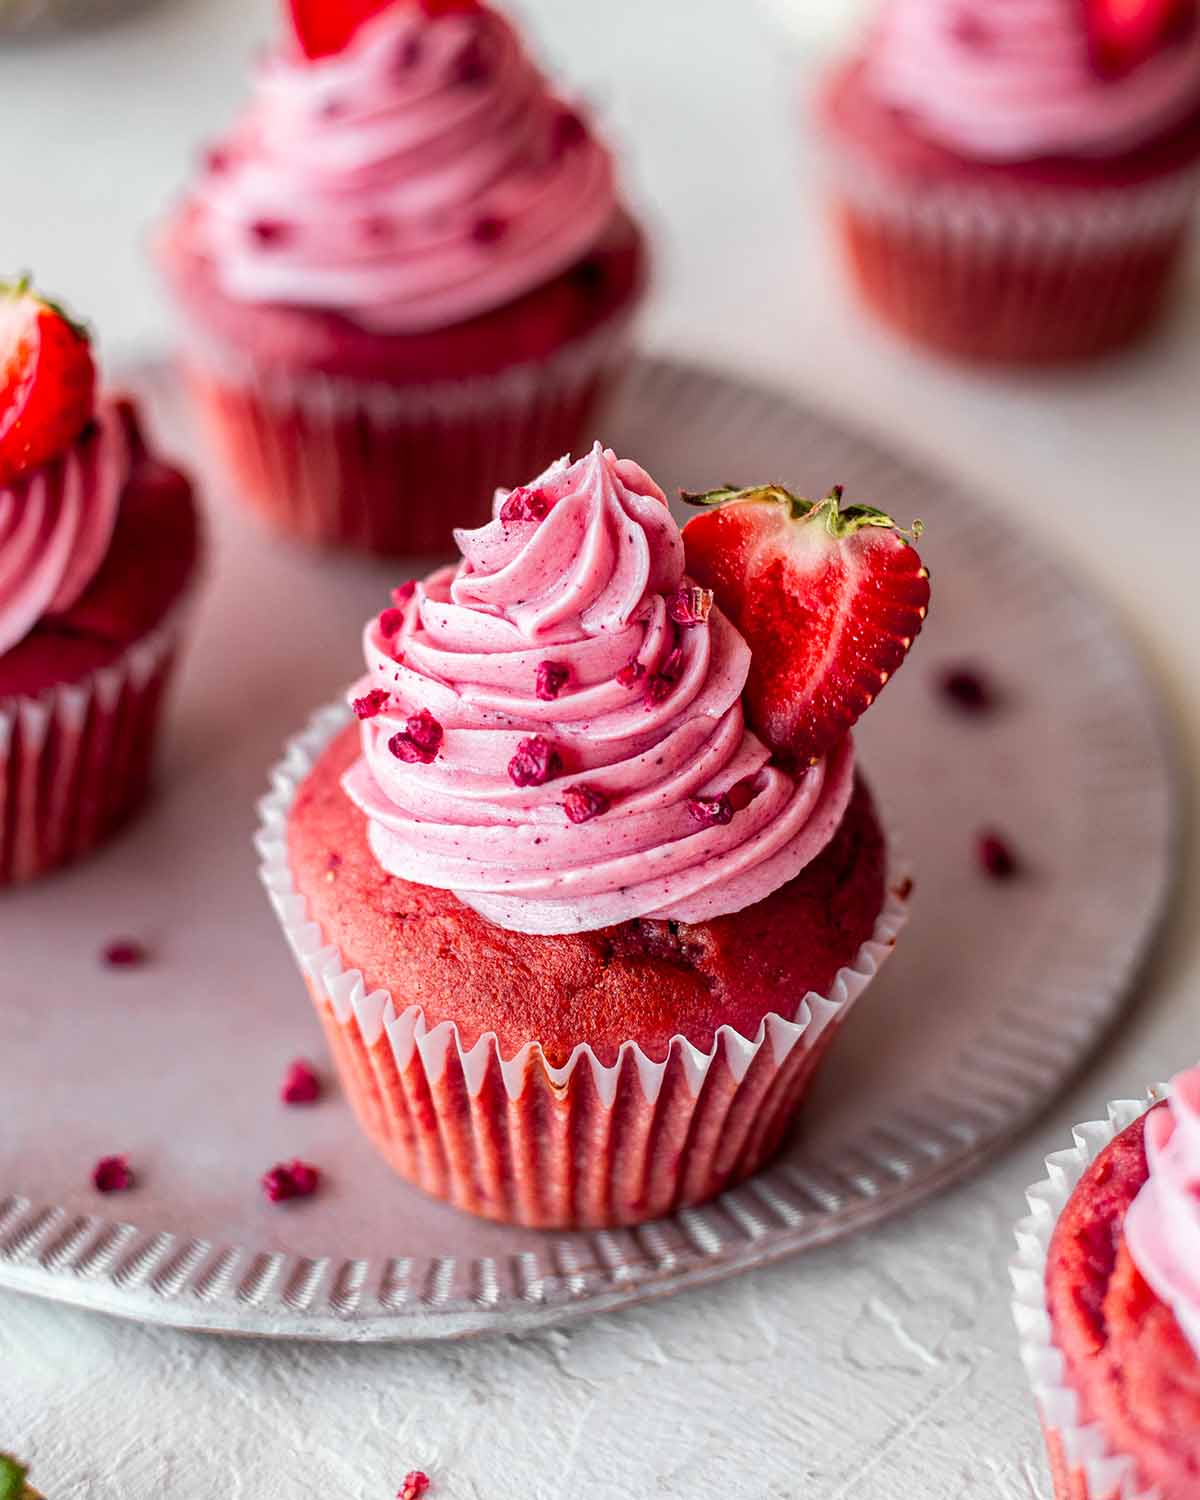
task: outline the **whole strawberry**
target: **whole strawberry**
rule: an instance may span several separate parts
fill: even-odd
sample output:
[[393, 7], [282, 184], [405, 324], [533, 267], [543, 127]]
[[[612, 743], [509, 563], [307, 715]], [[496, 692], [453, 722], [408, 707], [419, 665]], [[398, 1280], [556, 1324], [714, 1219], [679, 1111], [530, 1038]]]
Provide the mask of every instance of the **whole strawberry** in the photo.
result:
[[921, 534], [918, 522], [906, 536], [889, 516], [869, 506], [843, 506], [840, 486], [818, 503], [802, 499], [775, 485], [741, 490], [725, 489], [683, 498], [706, 509], [683, 529], [689, 575], [714, 591], [716, 602], [744, 636], [753, 653], [744, 699], [751, 727], [774, 749], [805, 763], [826, 753], [850, 730], [903, 661], [926, 617], [930, 596], [929, 575], [911, 542]]
[[1099, 71], [1106, 76], [1121, 76], [1129, 73], [1152, 58], [1162, 49], [1184, 40], [1200, 21], [1200, 4], [1195, 0], [1085, 0], [1088, 31], [1093, 60]]
[[87, 332], [55, 305], [33, 291], [27, 278], [12, 284], [0, 284], [0, 485], [8, 484], [67, 452], [94, 415], [95, 373]]
[[335, 55], [343, 50], [367, 21], [392, 6], [405, 4], [432, 18], [447, 14], [468, 13], [480, 9], [480, 0], [288, 0], [293, 28], [305, 56], [311, 60]]

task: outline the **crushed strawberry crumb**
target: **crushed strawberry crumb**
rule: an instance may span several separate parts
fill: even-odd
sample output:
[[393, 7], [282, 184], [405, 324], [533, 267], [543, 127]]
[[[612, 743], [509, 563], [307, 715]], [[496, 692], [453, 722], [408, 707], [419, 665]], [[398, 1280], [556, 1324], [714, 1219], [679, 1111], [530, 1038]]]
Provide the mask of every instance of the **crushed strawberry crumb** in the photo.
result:
[[616, 673], [616, 680], [622, 687], [632, 688], [645, 676], [646, 668], [635, 656]]
[[264, 248], [274, 248], [283, 244], [289, 236], [289, 228], [285, 223], [276, 220], [260, 219], [250, 225], [250, 234], [257, 244]]
[[714, 598], [712, 590], [695, 586], [684, 585], [668, 600], [667, 609], [669, 618], [674, 622], [685, 627], [690, 627], [706, 622], [712, 609]]
[[363, 696], [353, 700], [353, 711], [358, 720], [365, 720], [378, 716], [388, 704], [390, 695], [387, 691], [380, 689], [372, 689]]
[[405, 729], [392, 736], [388, 743], [389, 751], [398, 759], [406, 763], [430, 764], [435, 760], [444, 739], [444, 728], [425, 708], [406, 720]]
[[136, 940], [128, 938], [120, 938], [112, 941], [105, 946], [102, 956], [104, 963], [111, 968], [127, 968], [140, 967], [146, 963], [149, 955], [144, 945]]
[[957, 708], [968, 714], [984, 714], [995, 707], [995, 693], [986, 676], [977, 669], [961, 666], [948, 668], [941, 676], [939, 684], [942, 695]]
[[262, 1176], [261, 1185], [266, 1196], [272, 1203], [311, 1196], [318, 1187], [320, 1174], [316, 1167], [297, 1159], [290, 1162], [276, 1164]]
[[541, 786], [563, 770], [561, 757], [552, 744], [543, 736], [534, 736], [521, 741], [508, 766], [508, 775], [516, 787]]
[[731, 822], [735, 812], [730, 794], [725, 793], [713, 798], [688, 798], [687, 809], [692, 818], [705, 827], [724, 826]]
[[390, 607], [381, 612], [378, 622], [381, 633], [387, 639], [394, 637], [403, 626], [406, 612], [400, 608]]
[[394, 605], [399, 608], [404, 608], [410, 602], [416, 591], [416, 580], [408, 580], [393, 589], [391, 593], [391, 598]]
[[551, 701], [556, 699], [569, 680], [569, 669], [563, 665], [547, 660], [538, 665], [536, 677], [536, 694], [539, 700]]
[[497, 214], [485, 214], [477, 217], [471, 225], [470, 236], [475, 244], [486, 247], [498, 243], [508, 231], [508, 221]]
[[410, 1471], [405, 1477], [402, 1488], [397, 1492], [396, 1500], [419, 1500], [429, 1491], [431, 1482], [428, 1476], [422, 1471]]
[[550, 501], [544, 491], [538, 488], [519, 487], [511, 492], [504, 501], [499, 514], [499, 519], [506, 524], [521, 521], [539, 522], [549, 513]]
[[459, 52], [452, 65], [451, 77], [455, 84], [466, 87], [478, 85], [486, 81], [491, 74], [491, 67], [486, 51], [478, 38], [471, 38]]
[[609, 811], [610, 803], [608, 797], [597, 789], [582, 783], [568, 789], [564, 794], [563, 806], [570, 821], [575, 824], [582, 824]]
[[989, 877], [998, 880], [1013, 879], [1020, 871], [1020, 863], [1011, 846], [1003, 837], [993, 831], [984, 831], [977, 838], [977, 857], [982, 868]]
[[92, 1181], [96, 1190], [102, 1193], [125, 1191], [134, 1186], [134, 1176], [125, 1156], [116, 1155], [101, 1158], [93, 1168]]
[[298, 1059], [290, 1064], [284, 1077], [280, 1095], [282, 1102], [291, 1105], [299, 1105], [317, 1102], [321, 1093], [321, 1085], [319, 1077], [311, 1065], [306, 1060]]

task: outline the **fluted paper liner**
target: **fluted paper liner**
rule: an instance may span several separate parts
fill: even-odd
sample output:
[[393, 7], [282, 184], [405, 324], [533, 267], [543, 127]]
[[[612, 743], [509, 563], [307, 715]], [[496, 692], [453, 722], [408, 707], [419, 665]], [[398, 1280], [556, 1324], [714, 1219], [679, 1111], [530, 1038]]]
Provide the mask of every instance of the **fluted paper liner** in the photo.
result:
[[1035, 1395], [1049, 1451], [1054, 1478], [1056, 1500], [1158, 1500], [1158, 1491], [1141, 1486], [1136, 1459], [1114, 1451], [1101, 1425], [1082, 1421], [1078, 1394], [1067, 1382], [1063, 1356], [1054, 1340], [1045, 1285], [1049, 1245], [1057, 1223], [1082, 1176], [1105, 1148], [1168, 1092], [1162, 1084], [1142, 1101], [1122, 1100], [1109, 1104], [1107, 1119], [1079, 1124], [1073, 1131], [1075, 1146], [1052, 1154], [1046, 1161], [1048, 1177], [1026, 1192], [1031, 1213], [1017, 1227], [1018, 1252], [1010, 1268], [1014, 1289], [1013, 1307], [1023, 1361]]
[[159, 625], [129, 646], [116, 660], [73, 683], [56, 685], [37, 695], [18, 695], [0, 700], [0, 887], [22, 883], [87, 854], [106, 839], [139, 807], [148, 787], [163, 697], [182, 635], [187, 608], [186, 598]]
[[191, 388], [238, 493], [278, 528], [316, 543], [346, 544], [382, 553], [429, 554], [443, 550], [450, 525], [476, 526], [491, 520], [491, 498], [497, 487], [519, 485], [580, 444], [594, 411], [626, 360], [633, 314], [623, 310], [541, 362], [515, 365], [493, 375], [406, 385], [257, 366], [249, 357], [214, 345], [199, 328], [185, 326], [184, 362]]
[[603, 1064], [589, 1045], [580, 1042], [562, 1067], [550, 1065], [536, 1040], [505, 1059], [493, 1032], [467, 1047], [451, 1021], [429, 1027], [419, 1004], [404, 1005], [384, 989], [368, 993], [361, 972], [347, 969], [296, 891], [287, 855], [287, 820], [297, 789], [327, 744], [350, 719], [341, 705], [319, 711], [272, 774], [272, 791], [260, 804], [262, 823], [257, 839], [262, 879], [320, 1015], [344, 1086], [370, 1139], [398, 1172], [429, 1192], [477, 1214], [535, 1227], [601, 1227], [632, 1223], [704, 1201], [753, 1172], [777, 1147], [825, 1047], [888, 956], [907, 917], [907, 881], [893, 877], [872, 934], [825, 995], [804, 995], [790, 1016], [769, 1014], [752, 1039], [722, 1025], [707, 1052], [676, 1035], [662, 1061], [655, 1061], [632, 1039], [623, 1042], [613, 1063]]

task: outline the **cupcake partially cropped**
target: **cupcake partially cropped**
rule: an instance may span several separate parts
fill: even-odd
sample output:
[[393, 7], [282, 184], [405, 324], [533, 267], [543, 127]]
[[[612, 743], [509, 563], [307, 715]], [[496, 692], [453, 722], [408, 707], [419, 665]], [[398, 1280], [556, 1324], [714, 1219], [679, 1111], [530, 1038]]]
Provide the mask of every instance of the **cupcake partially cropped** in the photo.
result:
[[611, 155], [582, 110], [555, 93], [530, 60], [510, 20], [477, 0], [398, 0], [344, 8], [295, 0], [293, 32], [259, 65], [252, 102], [232, 136], [209, 153], [204, 171], [161, 235], [157, 253], [181, 314], [184, 361], [212, 437], [240, 494], [281, 530], [313, 541], [397, 554], [427, 554], [444, 549], [451, 524], [481, 525], [495, 487], [512, 486], [579, 442], [623, 362], [646, 271], [642, 236], [620, 199]]
[[0, 887], [22, 882], [89, 853], [130, 817], [146, 796], [163, 699], [184, 626], [184, 608], [198, 559], [198, 519], [190, 482], [149, 450], [133, 402], [98, 392], [88, 335], [23, 283], [0, 289], [0, 808]]
[[1075, 1148], [1049, 1158], [1050, 1180], [1029, 1192], [1032, 1215], [1017, 1232], [1021, 1249], [1014, 1273], [1025, 1362], [1034, 1383], [1052, 1464], [1056, 1500], [1194, 1500], [1200, 1492], [1200, 1120], [1200, 1067], [1175, 1079], [1167, 1099], [1152, 1106], [1124, 1103], [1111, 1106], [1108, 1120], [1078, 1127]]
[[1106, 0], [1039, 0], [1003, 6], [988, 0], [886, 0], [861, 52], [831, 77], [820, 102], [839, 235], [852, 278], [865, 303], [890, 326], [924, 346], [969, 359], [1039, 363], [1084, 359], [1118, 349], [1145, 334], [1165, 307], [1200, 198], [1200, 30], [1194, 5]]
[[[917, 553], [880, 512], [828, 499], [814, 506], [774, 489], [703, 498], [715, 506], [687, 528], [688, 552], [661, 490], [641, 468], [598, 446], [574, 465], [564, 458], [529, 485], [499, 496], [493, 521], [456, 535], [462, 561], [402, 588], [364, 633], [367, 671], [344, 707], [325, 711], [292, 746], [263, 807], [263, 876], [309, 986], [345, 1088], [370, 1139], [402, 1176], [465, 1210], [534, 1227], [629, 1224], [707, 1199], [755, 1170], [778, 1146], [826, 1048], [894, 945], [910, 883], [888, 866], [886, 842], [848, 731], [921, 629], [930, 589]], [[776, 580], [764, 611], [761, 569]]]

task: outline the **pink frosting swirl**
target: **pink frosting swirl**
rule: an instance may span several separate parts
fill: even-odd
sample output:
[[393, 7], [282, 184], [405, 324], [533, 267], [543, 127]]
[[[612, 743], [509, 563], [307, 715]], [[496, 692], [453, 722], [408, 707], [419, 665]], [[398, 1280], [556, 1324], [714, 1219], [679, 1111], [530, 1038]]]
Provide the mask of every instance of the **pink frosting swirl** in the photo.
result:
[[235, 300], [337, 309], [364, 327], [404, 333], [448, 326], [509, 302], [567, 269], [598, 241], [618, 210], [612, 160], [581, 118], [550, 92], [507, 20], [489, 9], [426, 18], [416, 6], [394, 5], [365, 25], [342, 54], [312, 62], [278, 52], [262, 63], [249, 113], [228, 143], [210, 156], [210, 170], [195, 195], [200, 231], [222, 289]]
[[1168, 44], [1126, 74], [1111, 78], [1095, 69], [1081, 0], [893, 0], [885, 9], [869, 49], [868, 70], [873, 89], [887, 102], [908, 112], [928, 136], [967, 156], [999, 161], [1021, 161], [1049, 156], [1086, 156], [1132, 149], [1149, 142], [1200, 105], [1200, 27], [1184, 40]]
[[[562, 459], [526, 490], [498, 496], [498, 517], [480, 530], [456, 534], [463, 561], [421, 582], [398, 616], [371, 622], [364, 636], [368, 673], [352, 694], [362, 723], [362, 756], [345, 778], [345, 790], [368, 817], [370, 845], [385, 870], [414, 882], [443, 887], [502, 927], [533, 933], [583, 932], [645, 915], [696, 922], [751, 905], [796, 875], [832, 838], [852, 794], [852, 744], [795, 777], [777, 766], [745, 724], [741, 700], [750, 652], [737, 630], [685, 580], [682, 540], [662, 492], [642, 469], [599, 446], [574, 465]], [[532, 740], [549, 775], [531, 784], [519, 768]], [[429, 749], [424, 760], [403, 742], [412, 729]], [[436, 721], [432, 735], [412, 718], [423, 710]]]
[[0, 654], [19, 644], [41, 619], [68, 611], [92, 582], [107, 554], [132, 459], [125, 425], [113, 403], [102, 402], [91, 427], [63, 457], [0, 489]]
[[1157, 1297], [1171, 1308], [1182, 1330], [1200, 1357], [1200, 1067], [1178, 1076], [1172, 1083], [1169, 1108], [1154, 1110], [1146, 1121], [1146, 1144], [1150, 1176], [1126, 1215], [1125, 1235], [1134, 1263]]

